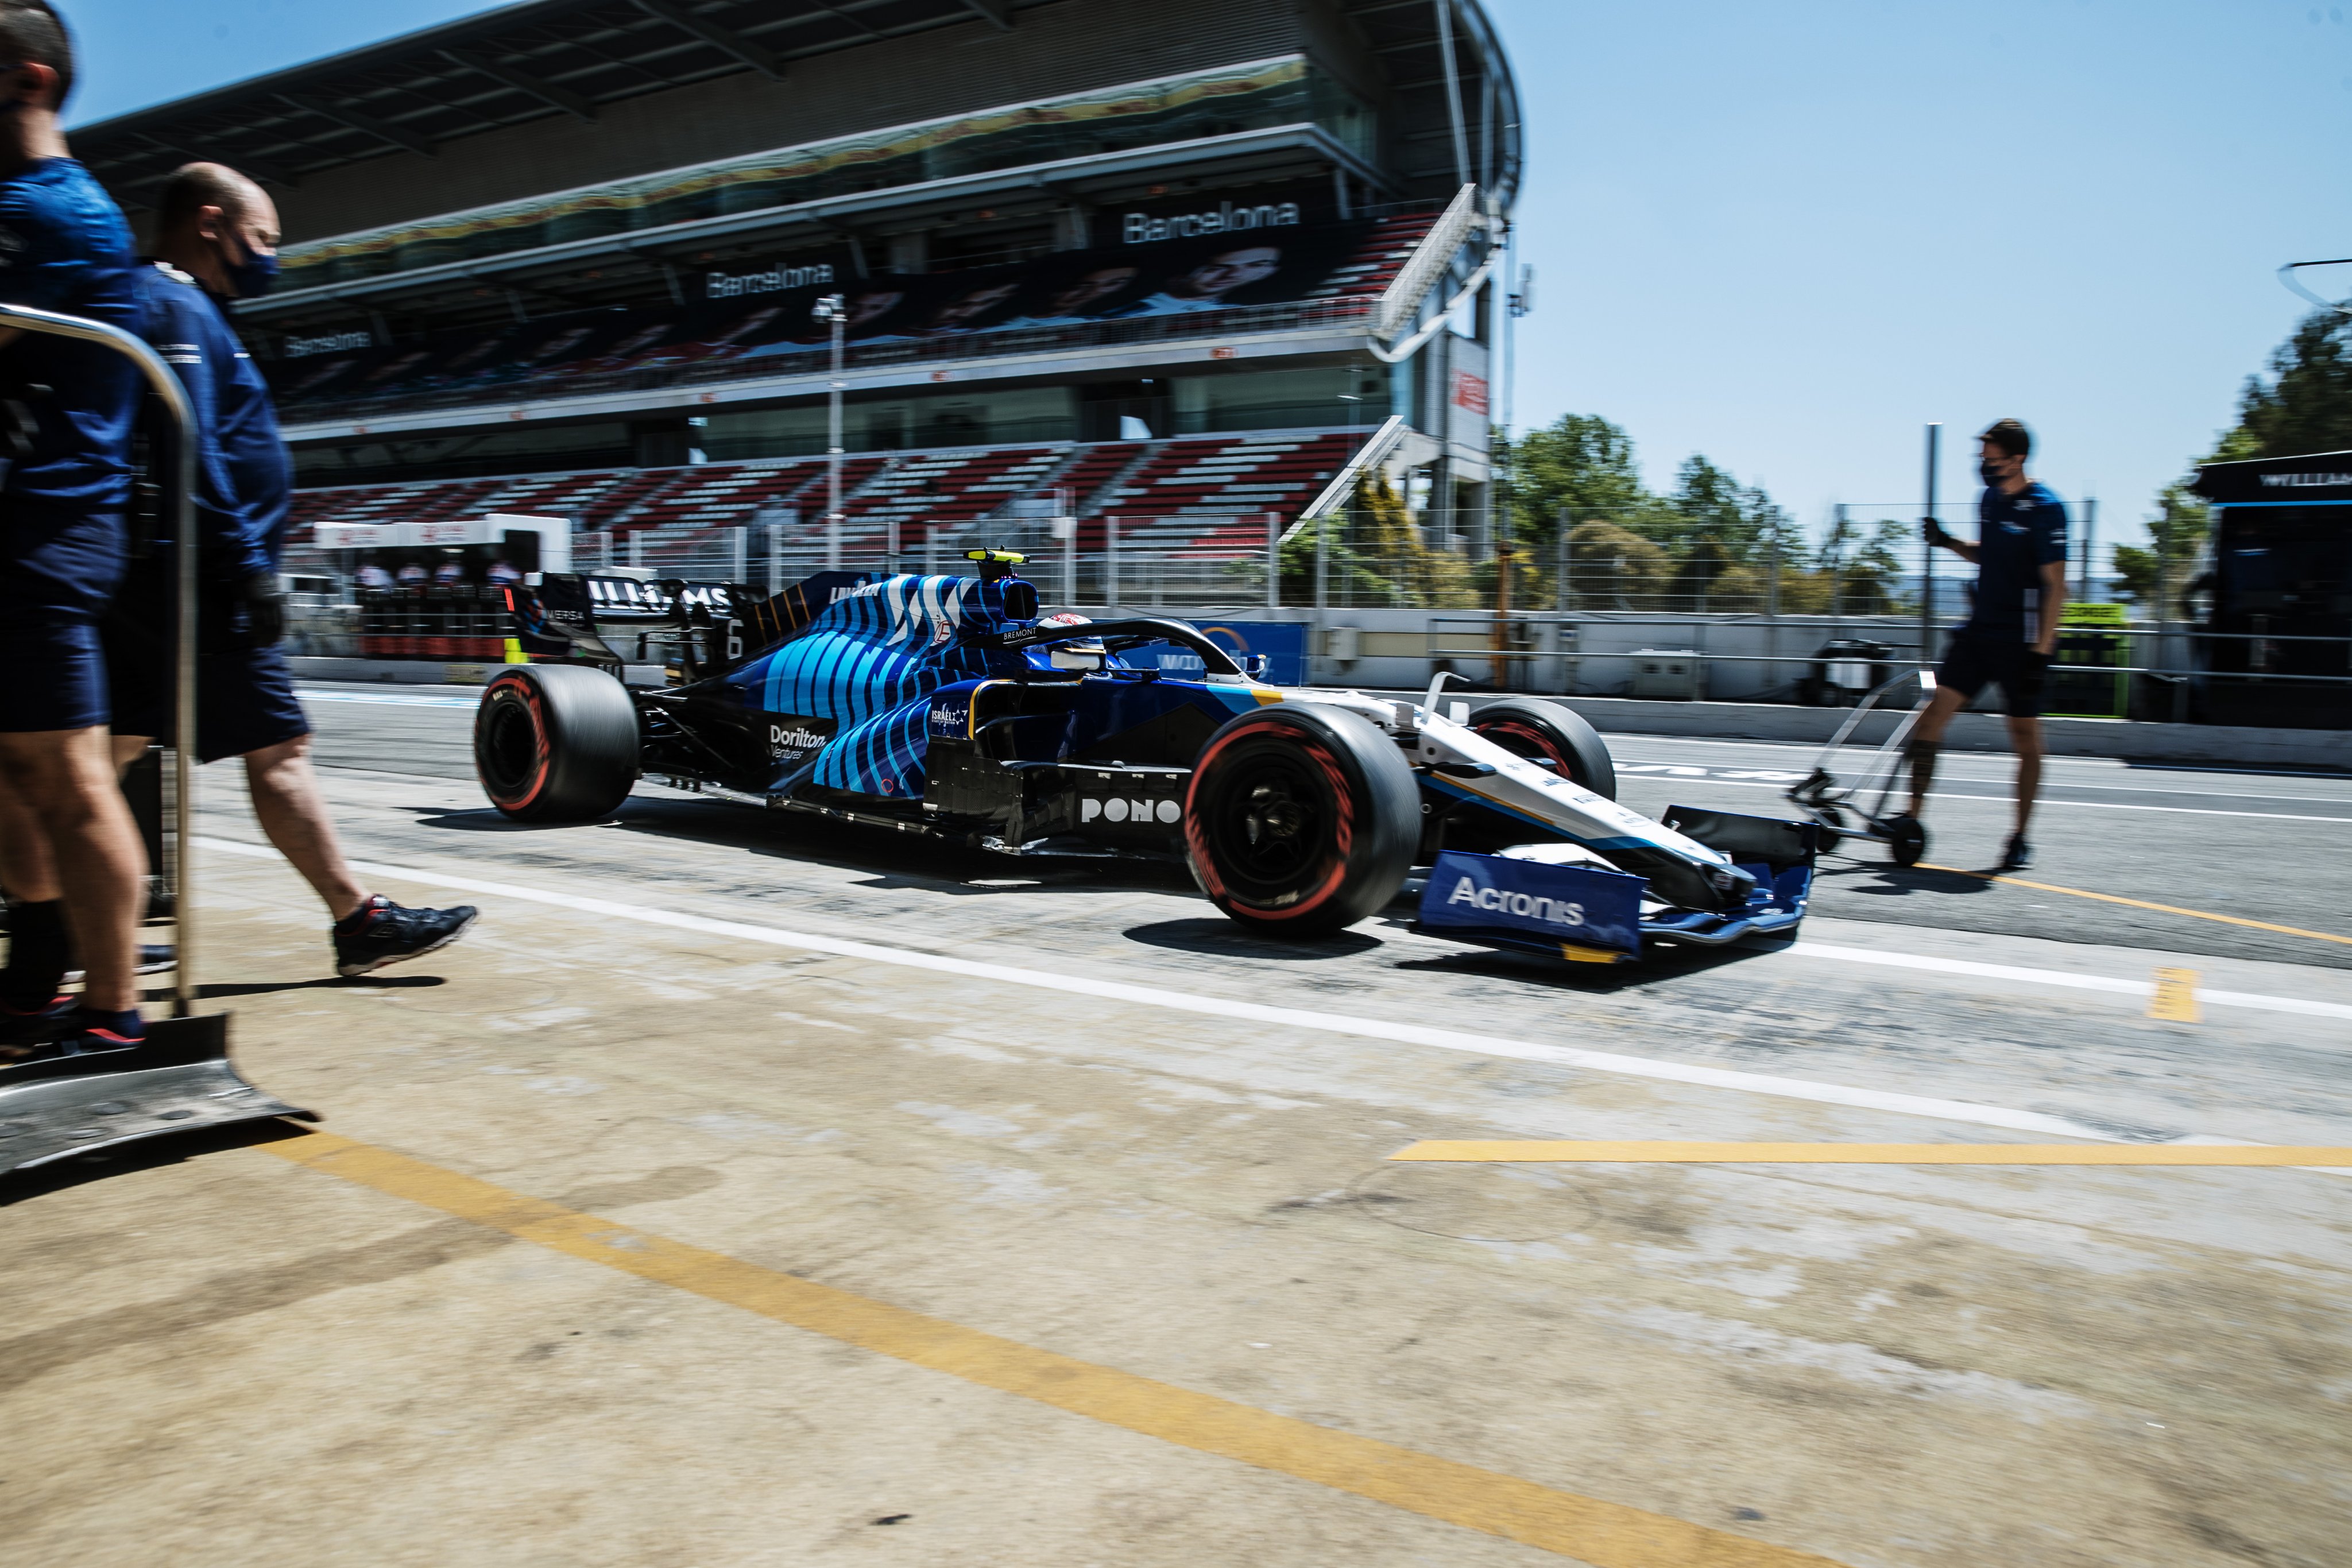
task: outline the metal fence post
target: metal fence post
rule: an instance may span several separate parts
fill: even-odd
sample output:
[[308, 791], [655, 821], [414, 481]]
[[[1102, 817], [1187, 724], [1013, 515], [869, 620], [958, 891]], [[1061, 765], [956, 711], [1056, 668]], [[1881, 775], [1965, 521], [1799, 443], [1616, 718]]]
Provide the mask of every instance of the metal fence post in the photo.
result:
[[[1933, 664], [1936, 653], [1933, 643], [1935, 586], [1935, 546], [1923, 541], [1922, 592], [1919, 615], [1920, 663], [1923, 669]], [[1925, 491], [1925, 517], [1933, 520], [1936, 515], [1940, 423], [1927, 425]]]
[[730, 581], [737, 583], [746, 582], [748, 579], [748, 528], [737, 527], [730, 529], [731, 538], [732, 570]]
[[767, 565], [767, 582], [771, 598], [782, 591], [782, 523], [772, 521], [766, 525], [768, 559]]
[[1107, 580], [1105, 598], [1106, 608], [1115, 610], [1120, 602], [1120, 587], [1119, 520], [1115, 515], [1106, 514], [1105, 520], [1107, 545]]
[[1279, 548], [1281, 537], [1280, 514], [1270, 512], [1265, 515], [1267, 532], [1267, 573], [1266, 605], [1269, 610], [1279, 610], [1281, 603], [1279, 564]]

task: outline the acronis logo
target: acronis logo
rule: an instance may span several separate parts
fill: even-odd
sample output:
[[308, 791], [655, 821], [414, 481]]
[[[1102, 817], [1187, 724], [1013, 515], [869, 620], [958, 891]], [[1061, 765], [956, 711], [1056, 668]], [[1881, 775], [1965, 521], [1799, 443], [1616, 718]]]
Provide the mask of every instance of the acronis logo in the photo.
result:
[[1516, 915], [1569, 926], [1581, 926], [1585, 924], [1583, 905], [1580, 903], [1508, 892], [1494, 887], [1480, 888], [1471, 877], [1463, 876], [1446, 901], [1448, 904], [1466, 904], [1482, 910]]

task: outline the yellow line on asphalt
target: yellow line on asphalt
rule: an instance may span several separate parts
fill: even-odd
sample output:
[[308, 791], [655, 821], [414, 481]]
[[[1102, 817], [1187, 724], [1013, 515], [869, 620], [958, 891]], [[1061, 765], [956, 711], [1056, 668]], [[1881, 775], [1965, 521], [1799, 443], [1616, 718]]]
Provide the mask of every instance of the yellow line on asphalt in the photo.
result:
[[1601, 1568], [1840, 1568], [1830, 1559], [1576, 1494], [1061, 1355], [561, 1207], [378, 1147], [325, 1133], [258, 1145], [279, 1157], [550, 1249], [874, 1352], [1180, 1446], [1236, 1460], [1463, 1527], [1579, 1559]]
[[2030, 1166], [2352, 1166], [2352, 1147], [2172, 1145], [1906, 1145], [1631, 1141], [1462, 1140], [1418, 1142], [1388, 1157], [1394, 1161], [1532, 1163], [1699, 1163]]
[[2196, 910], [2111, 894], [2021, 879], [2011, 876], [1920, 862], [1918, 869], [1948, 873], [2035, 890], [2074, 896], [2142, 909], [2201, 919], [2348, 946], [2352, 946], [2352, 936], [2320, 932], [2217, 913]]
[[2154, 972], [2154, 988], [2147, 1016], [2159, 1020], [2193, 1023], [2200, 1021], [2200, 1009], [2196, 993], [2199, 973], [2194, 969], [2158, 967]]

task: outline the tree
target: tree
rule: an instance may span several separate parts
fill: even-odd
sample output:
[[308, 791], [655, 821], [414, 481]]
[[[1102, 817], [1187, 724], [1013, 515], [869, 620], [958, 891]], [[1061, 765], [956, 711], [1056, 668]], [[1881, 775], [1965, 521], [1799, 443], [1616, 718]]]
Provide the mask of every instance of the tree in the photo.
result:
[[[2147, 520], [2151, 536], [2151, 547], [2118, 546], [2113, 554], [2121, 584], [2118, 591], [2134, 602], [2168, 617], [2178, 610], [2211, 528], [2208, 504], [2189, 493], [2183, 483], [2168, 486], [2160, 495], [2158, 515]], [[2174, 603], [2169, 611], [2158, 605], [2158, 596], [2168, 588]]]
[[[1654, 495], [1641, 481], [1633, 444], [1622, 428], [1597, 415], [1570, 414], [1497, 450], [1497, 477], [1507, 479], [1514, 536], [1520, 545], [1522, 570], [1515, 574], [1515, 591], [1539, 591], [1536, 578], [1557, 568], [1559, 529], [1564, 515], [1569, 531], [1572, 599], [1595, 608], [1654, 609], [1667, 601], [1677, 608], [1748, 608], [1765, 601], [1771, 544], [1788, 538], [1788, 517], [1760, 487], [1748, 486], [1699, 454], [1684, 460], [1670, 494]], [[1491, 587], [1491, 570], [1480, 581]]]
[[[2263, 457], [2352, 450], [2352, 317], [2337, 312], [2315, 312], [2271, 356], [2272, 381], [2251, 377], [2242, 393], [2239, 425], [2221, 444], [2231, 456]], [[2226, 459], [2219, 453], [2208, 461]]]
[[1515, 538], [1548, 558], [1562, 509], [1567, 509], [1571, 528], [1589, 518], [1623, 522], [1653, 505], [1635, 465], [1633, 444], [1622, 428], [1597, 415], [1566, 414], [1549, 426], [1534, 430], [1507, 448]]
[[[2323, 310], [2307, 317], [2269, 359], [2270, 380], [2251, 376], [2241, 393], [2239, 423], [2220, 436], [2205, 463], [2352, 450], [2352, 315]], [[2210, 507], [2188, 490], [2188, 477], [2160, 491], [2156, 515], [2146, 520], [2151, 537], [2148, 546], [2117, 546], [2113, 556], [2124, 596], [2161, 614], [2180, 612], [2179, 597], [2192, 579], [2210, 532]], [[2155, 603], [2162, 586], [2168, 582], [2174, 602], [2168, 613]]]

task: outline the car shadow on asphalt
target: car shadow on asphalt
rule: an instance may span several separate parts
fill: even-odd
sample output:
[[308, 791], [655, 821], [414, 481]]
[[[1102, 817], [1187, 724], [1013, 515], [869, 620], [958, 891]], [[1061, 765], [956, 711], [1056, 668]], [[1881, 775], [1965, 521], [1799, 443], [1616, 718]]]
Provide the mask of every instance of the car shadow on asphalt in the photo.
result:
[[1301, 940], [1277, 939], [1255, 935], [1225, 917], [1213, 915], [1150, 923], [1128, 928], [1121, 934], [1129, 941], [1170, 950], [1219, 957], [1257, 958], [1296, 962], [1346, 958], [1380, 948], [1379, 938], [1356, 930], [1344, 930], [1323, 937]]
[[1757, 941], [1721, 948], [1680, 944], [1653, 943], [1638, 961], [1615, 964], [1573, 963], [1507, 949], [1468, 948], [1461, 952], [1400, 960], [1391, 967], [1395, 971], [1507, 979], [1555, 990], [1601, 996], [1649, 988], [1786, 949], [1788, 941]]
[[1192, 879], [1180, 862], [1110, 857], [998, 853], [887, 828], [786, 811], [764, 811], [723, 801], [637, 798], [625, 802], [614, 815], [593, 823], [541, 825], [514, 822], [489, 808], [454, 811], [436, 807], [408, 807], [422, 826], [462, 831], [538, 832], [595, 827], [871, 874], [860, 886], [880, 889], [909, 888], [957, 896], [987, 896], [1010, 892], [1190, 891]]

